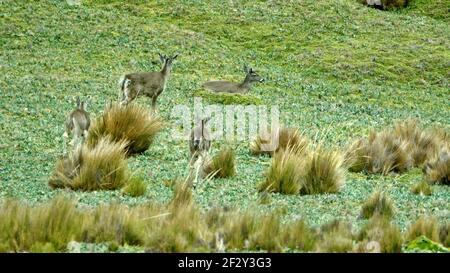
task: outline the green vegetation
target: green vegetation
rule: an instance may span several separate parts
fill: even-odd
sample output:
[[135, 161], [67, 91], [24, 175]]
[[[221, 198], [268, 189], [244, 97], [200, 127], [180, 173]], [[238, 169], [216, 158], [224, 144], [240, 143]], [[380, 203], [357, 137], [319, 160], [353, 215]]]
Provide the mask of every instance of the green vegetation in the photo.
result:
[[263, 104], [260, 98], [247, 94], [241, 94], [219, 93], [215, 93], [210, 91], [202, 90], [196, 90], [193, 95], [199, 97], [205, 98], [208, 103], [217, 103], [227, 105], [239, 105], [237, 104], [246, 105], [259, 105]]
[[70, 188], [74, 190], [92, 191], [99, 190], [113, 190], [118, 189], [125, 185], [129, 180], [130, 176], [126, 159], [125, 148], [128, 143], [124, 141], [118, 142], [112, 142], [109, 137], [103, 137], [98, 142], [95, 147], [91, 148], [85, 145], [76, 148], [74, 152], [70, 155], [57, 161], [55, 169], [49, 180], [49, 186], [52, 188]]
[[440, 244], [432, 241], [425, 236], [424, 237], [423, 235], [419, 237], [410, 242], [406, 245], [405, 250], [409, 252], [433, 252], [450, 253], [450, 249], [444, 247]]
[[143, 196], [145, 193], [147, 189], [147, 187], [143, 179], [139, 176], [133, 176], [127, 183], [125, 187], [123, 189], [123, 193], [130, 196], [135, 197]]
[[361, 217], [364, 219], [368, 219], [374, 216], [380, 216], [390, 218], [394, 215], [394, 206], [393, 202], [389, 196], [385, 193], [379, 190], [372, 194], [368, 200], [363, 204], [361, 211]]
[[[317, 136], [332, 149], [339, 150], [350, 140], [367, 136], [370, 130], [380, 131], [392, 125], [392, 121], [420, 118], [422, 128], [435, 127], [449, 131], [450, 107], [448, 63], [450, 59], [449, 43], [450, 31], [447, 0], [412, 0], [408, 8], [386, 11], [368, 8], [353, 0], [281, 1], [185, 1], [174, 3], [159, 1], [134, 1], [130, 2], [87, 0], [78, 6], [69, 6], [66, 1], [49, 0], [30, 3], [4, 0], [0, 19], [1, 69], [0, 88], [0, 199], [21, 198], [20, 206], [30, 206], [9, 220], [0, 222], [1, 250], [64, 251], [68, 242], [79, 239], [78, 216], [62, 219], [60, 228], [46, 229], [47, 221], [23, 216], [40, 204], [44, 205], [63, 190], [51, 190], [47, 183], [62, 152], [65, 116], [73, 109], [72, 98], [90, 96], [92, 102], [89, 110], [93, 121], [101, 117], [106, 104], [117, 99], [119, 89], [117, 82], [123, 73], [160, 70], [157, 53], [169, 54], [180, 53], [165, 91], [158, 98], [159, 115], [168, 125], [154, 137], [153, 144], [127, 161], [129, 170], [141, 169], [148, 188], [140, 198], [122, 194], [121, 190], [99, 191], [70, 191], [66, 193], [88, 211], [97, 211], [99, 204], [120, 203], [114, 209], [130, 206], [145, 206], [149, 199], [159, 208], [171, 203], [172, 189], [163, 182], [187, 176], [188, 146], [186, 141], [174, 140], [171, 134], [178, 120], [171, 116], [174, 105], [193, 106], [194, 95], [204, 81], [218, 76], [237, 81], [241, 80], [241, 67], [245, 63], [255, 68], [267, 81], [254, 86], [246, 97], [250, 103], [279, 106], [281, 123], [290, 128], [300, 128], [305, 137], [313, 140]], [[243, 238], [248, 239], [252, 250], [285, 250], [285, 246], [300, 251], [318, 250], [318, 240], [322, 250], [350, 249], [350, 240], [357, 244], [348, 234], [340, 234], [338, 242], [328, 246], [319, 238], [310, 236], [311, 231], [336, 218], [345, 219], [361, 229], [367, 221], [359, 219], [359, 207], [377, 188], [383, 188], [398, 207], [390, 222], [402, 231], [421, 215], [434, 215], [439, 223], [447, 219], [450, 187], [437, 183], [431, 196], [414, 195], [410, 187], [424, 178], [420, 170], [407, 168], [404, 172], [385, 175], [367, 172], [354, 172], [346, 174], [345, 183], [336, 194], [307, 195], [268, 193], [271, 202], [257, 205], [257, 210], [266, 213], [284, 212], [264, 219], [239, 215], [239, 222], [226, 222], [226, 230], [217, 234], [230, 244], [226, 248], [242, 250]], [[118, 251], [157, 250], [163, 251], [204, 250], [203, 237], [197, 237], [211, 225], [200, 220], [197, 227], [189, 227], [185, 222], [195, 221], [212, 209], [210, 204], [251, 210], [259, 200], [258, 183], [266, 179], [265, 172], [271, 165], [271, 157], [249, 155], [249, 143], [232, 141], [237, 164], [236, 175], [202, 184], [191, 194], [199, 208], [167, 217], [168, 208], [142, 214], [144, 218], [158, 216], [156, 232], [143, 237], [140, 225], [129, 224], [127, 218], [116, 218], [106, 213], [99, 221], [106, 223], [89, 232], [80, 249], [108, 249], [109, 242], [118, 241], [111, 246]], [[299, 234], [291, 238], [284, 225], [273, 224], [278, 216], [283, 221], [301, 218]], [[288, 182], [297, 179], [295, 174], [284, 171], [282, 192], [300, 192]], [[224, 99], [209, 93], [204, 102], [225, 103]], [[138, 98], [135, 103], [149, 110], [150, 104], [147, 98]], [[212, 149], [220, 149], [228, 140], [216, 140]], [[275, 233], [285, 235], [266, 241], [260, 239]], [[118, 231], [107, 231], [112, 222], [122, 228]], [[32, 227], [23, 234], [13, 227]], [[93, 239], [100, 234], [106, 234], [101, 243]], [[215, 234], [206, 232], [207, 239], [211, 242]], [[263, 230], [253, 228], [264, 223], [268, 227]]]
[[126, 141], [126, 148], [125, 150], [129, 155], [144, 152], [148, 149], [157, 134], [162, 130], [163, 126], [162, 120], [146, 108], [132, 103], [127, 105], [126, 107], [122, 107], [118, 104], [113, 104], [106, 107], [103, 114], [94, 121], [89, 130], [89, 134], [87, 140], [86, 140], [89, 147], [95, 147], [101, 138], [105, 136], [109, 137], [114, 141], [118, 142], [122, 141]]
[[428, 196], [432, 194], [432, 187], [424, 180], [421, 181], [413, 185], [411, 189], [411, 192], [415, 194], [419, 194]]
[[346, 156], [350, 171], [364, 171], [372, 173], [380, 173], [386, 175], [392, 172], [405, 172], [414, 167], [422, 166], [424, 162], [428, 161], [436, 157], [441, 147], [448, 145], [448, 141], [442, 141], [440, 137], [441, 132], [435, 131], [427, 132], [421, 128], [416, 120], [407, 120], [403, 122], [397, 122], [392, 129], [386, 129], [380, 132], [370, 131], [368, 138], [361, 138], [352, 143], [347, 149]]
[[236, 172], [235, 161], [235, 154], [232, 148], [222, 148], [212, 159], [207, 165], [205, 169], [206, 174], [210, 174], [214, 177], [225, 178], [235, 176]]

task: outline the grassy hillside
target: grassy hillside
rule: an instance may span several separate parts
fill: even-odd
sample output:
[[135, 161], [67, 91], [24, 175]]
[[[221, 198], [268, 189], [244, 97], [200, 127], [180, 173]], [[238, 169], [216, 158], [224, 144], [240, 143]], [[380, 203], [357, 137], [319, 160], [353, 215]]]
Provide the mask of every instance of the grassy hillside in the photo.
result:
[[[62, 151], [65, 115], [73, 108], [75, 95], [92, 96], [91, 115], [97, 117], [107, 102], [117, 98], [119, 77], [126, 72], [159, 70], [158, 51], [167, 54], [180, 53], [167, 88], [159, 99], [159, 112], [169, 125], [146, 153], [131, 159], [130, 168], [142, 170], [149, 189], [142, 198], [123, 197], [119, 191], [85, 193], [67, 192], [84, 203], [92, 205], [113, 200], [129, 204], [142, 203], [147, 201], [166, 202], [172, 197], [172, 190], [163, 182], [186, 174], [188, 143], [170, 139], [170, 131], [175, 122], [170, 116], [172, 107], [178, 104], [193, 105], [193, 92], [199, 91], [201, 82], [212, 79], [242, 80], [244, 63], [253, 67], [266, 79], [266, 83], [255, 85], [250, 93], [267, 105], [279, 105], [283, 124], [300, 127], [308, 136], [318, 136], [330, 145], [341, 147], [351, 138], [364, 135], [371, 129], [389, 126], [393, 120], [418, 117], [424, 124], [449, 128], [450, 112], [449, 74], [450, 58], [450, 29], [447, 12], [441, 10], [446, 1], [436, 1], [435, 6], [418, 0], [408, 10], [387, 12], [367, 8], [353, 0], [253, 1], [179, 1], [169, 4], [165, 1], [91, 1], [72, 6], [63, 1], [39, 1], [32, 4], [3, 1], [0, 5], [0, 93], [0, 197], [18, 197], [33, 202], [46, 200], [58, 193], [49, 189], [47, 182], [56, 160]], [[449, 218], [449, 187], [435, 185], [433, 195], [427, 198], [410, 193], [410, 186], [421, 179], [421, 171], [417, 169], [402, 176], [351, 174], [340, 194], [309, 196], [289, 196], [273, 194], [269, 204], [259, 206], [261, 210], [284, 209], [287, 218], [302, 217], [316, 226], [336, 217], [350, 220], [359, 225], [365, 221], [357, 219], [362, 202], [377, 188], [387, 189], [398, 208], [393, 220], [403, 228], [422, 214], [433, 214], [442, 219]], [[236, 150], [237, 176], [216, 180], [197, 189], [195, 199], [204, 208], [222, 205], [248, 207], [258, 200], [256, 186], [263, 178], [270, 161], [269, 157], [254, 157], [249, 154], [249, 142], [236, 142], [231, 144]], [[224, 141], [214, 143], [213, 153], [223, 147]], [[140, 98], [137, 103], [151, 105], [148, 99]]]

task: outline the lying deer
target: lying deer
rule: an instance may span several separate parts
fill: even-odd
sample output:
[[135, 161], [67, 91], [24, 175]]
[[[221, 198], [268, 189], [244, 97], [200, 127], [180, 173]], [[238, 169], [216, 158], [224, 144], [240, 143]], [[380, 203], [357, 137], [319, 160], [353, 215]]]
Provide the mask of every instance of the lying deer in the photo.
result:
[[71, 133], [73, 137], [70, 145], [75, 145], [77, 141], [81, 139], [83, 141], [87, 137], [90, 124], [90, 119], [89, 114], [86, 110], [87, 106], [87, 102], [81, 101], [79, 97], [76, 98], [77, 108], [70, 113], [67, 118], [65, 124], [65, 131], [64, 136], [65, 142]]
[[142, 72], [127, 74], [122, 77], [120, 81], [121, 91], [121, 104], [126, 105], [132, 101], [140, 95], [144, 95], [152, 99], [152, 108], [156, 111], [156, 101], [158, 97], [165, 89], [168, 80], [170, 76], [173, 61], [178, 57], [178, 54], [172, 57], [168, 57], [165, 55], [158, 54], [163, 64], [162, 70], [158, 72]]
[[202, 87], [211, 91], [217, 92], [238, 93], [242, 94], [248, 92], [253, 82], [264, 82], [264, 79], [258, 75], [256, 71], [251, 68], [247, 68], [247, 66], [243, 66], [246, 74], [246, 76], [242, 83], [238, 83], [227, 81], [210, 81], [203, 83]]

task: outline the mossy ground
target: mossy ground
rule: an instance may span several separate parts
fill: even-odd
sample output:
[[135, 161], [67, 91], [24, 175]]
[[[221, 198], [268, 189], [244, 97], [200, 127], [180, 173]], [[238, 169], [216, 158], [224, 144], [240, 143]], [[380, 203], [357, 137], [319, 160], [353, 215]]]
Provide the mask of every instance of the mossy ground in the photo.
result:
[[[450, 31], [448, 13], [442, 13], [440, 4], [430, 5], [418, 0], [408, 9], [388, 12], [367, 8], [353, 0], [312, 0], [297, 2], [216, 1], [168, 3], [164, 1], [91, 1], [72, 7], [64, 1], [44, 1], [31, 4], [5, 0], [1, 5], [0, 28], [0, 93], [0, 198], [17, 197], [32, 202], [46, 201], [59, 192], [50, 190], [47, 183], [57, 158], [62, 152], [65, 115], [72, 109], [74, 96], [92, 96], [90, 110], [92, 117], [99, 116], [106, 103], [117, 98], [119, 77], [126, 72], [159, 70], [158, 53], [181, 53], [175, 63], [172, 77], [164, 93], [159, 97], [159, 113], [170, 124], [176, 124], [170, 112], [177, 103], [193, 107], [193, 94], [205, 80], [216, 78], [241, 81], [243, 63], [254, 67], [267, 82], [253, 86], [250, 93], [265, 105], [278, 105], [282, 124], [292, 127], [298, 127], [311, 137], [318, 135], [326, 144], [341, 147], [353, 137], [366, 135], [370, 128], [380, 128], [391, 125], [394, 120], [418, 116], [424, 124], [449, 127], [450, 113], [449, 95]], [[450, 187], [433, 185], [433, 196], [414, 195], [409, 188], [423, 177], [420, 170], [415, 169], [403, 175], [392, 176], [349, 174], [346, 184], [338, 194], [303, 196], [272, 195], [270, 204], [257, 206], [262, 210], [284, 209], [286, 219], [304, 218], [313, 225], [322, 224], [336, 217], [361, 225], [366, 221], [358, 219], [361, 204], [376, 188], [383, 188], [394, 200], [397, 210], [393, 220], [403, 229], [422, 214], [434, 214], [440, 219], [450, 219], [449, 205]], [[136, 198], [124, 195], [120, 191], [68, 192], [83, 203], [91, 205], [114, 201], [130, 204], [169, 201], [173, 191], [162, 182], [187, 175], [188, 142], [171, 139], [170, 126], [157, 137], [149, 151], [130, 159], [130, 168], [143, 170], [148, 190], [144, 195]], [[251, 157], [248, 141], [231, 143], [236, 150], [237, 169], [234, 177], [214, 180], [196, 189], [195, 199], [204, 208], [223, 205], [248, 207], [258, 202], [257, 184], [261, 181], [270, 162], [270, 157]], [[213, 154], [225, 145], [225, 140], [213, 143]], [[137, 103], [150, 106], [148, 98], [139, 98]]]

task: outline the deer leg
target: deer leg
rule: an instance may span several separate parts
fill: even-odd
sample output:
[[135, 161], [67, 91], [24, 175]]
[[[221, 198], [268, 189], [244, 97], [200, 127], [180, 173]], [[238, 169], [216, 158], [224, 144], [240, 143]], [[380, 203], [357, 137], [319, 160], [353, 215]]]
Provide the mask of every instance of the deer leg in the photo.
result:
[[152, 109], [156, 114], [157, 110], [156, 105], [157, 97], [159, 96], [155, 95], [153, 96], [152, 97]]
[[66, 131], [63, 135], [63, 154], [66, 155], [68, 154], [67, 144], [68, 140], [68, 136], [69, 137]]

